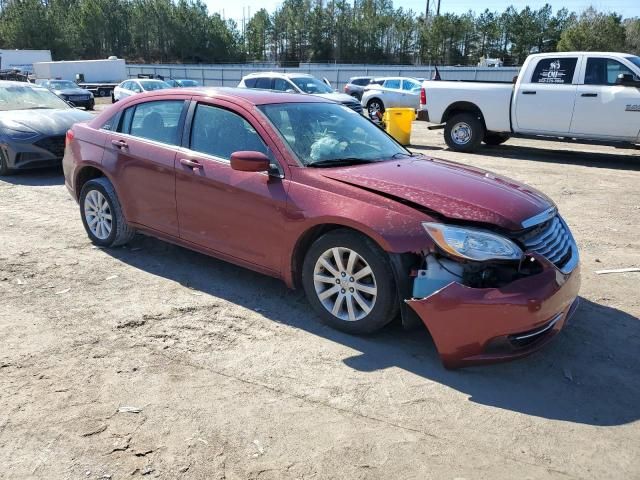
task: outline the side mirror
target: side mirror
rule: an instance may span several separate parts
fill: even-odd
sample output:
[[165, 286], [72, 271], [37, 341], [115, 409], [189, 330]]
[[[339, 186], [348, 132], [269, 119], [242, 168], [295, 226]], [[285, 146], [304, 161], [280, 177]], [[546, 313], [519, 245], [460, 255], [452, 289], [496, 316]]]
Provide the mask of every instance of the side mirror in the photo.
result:
[[615, 84], [617, 85], [624, 86], [631, 86], [640, 87], [640, 80], [636, 80], [632, 74], [624, 74], [622, 73], [617, 76]]
[[238, 151], [233, 153], [232, 154], [230, 160], [231, 168], [234, 170], [248, 172], [268, 172], [270, 169], [270, 159], [263, 153], [255, 151]]

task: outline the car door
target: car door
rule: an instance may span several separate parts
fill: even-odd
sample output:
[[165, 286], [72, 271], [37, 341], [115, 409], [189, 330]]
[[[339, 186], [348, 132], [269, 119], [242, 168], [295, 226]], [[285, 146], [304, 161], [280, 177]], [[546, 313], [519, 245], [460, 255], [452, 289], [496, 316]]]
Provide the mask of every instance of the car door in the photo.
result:
[[[181, 238], [190, 242], [275, 273], [281, 273], [281, 259], [280, 247], [284, 241], [285, 219], [288, 179], [283, 177], [285, 172], [273, 156], [274, 146], [262, 126], [250, 113], [222, 100], [206, 100], [192, 105], [190, 116], [190, 132], [183, 141], [183, 146], [176, 163], [176, 194]], [[230, 167], [230, 155], [236, 151], [260, 151], [273, 158], [274, 170], [273, 174], [235, 171]]]
[[127, 220], [155, 231], [177, 237], [179, 233], [175, 195], [175, 167], [174, 163], [177, 148], [180, 143], [187, 107], [184, 99], [175, 99], [143, 101], [129, 107], [122, 113], [115, 132], [111, 133], [107, 141], [102, 163], [113, 179]]
[[558, 56], [556, 57], [541, 57], [536, 63], [531, 77], [520, 83], [514, 101], [515, 120], [518, 133], [532, 133], [565, 135], [569, 133], [577, 88], [578, 56]]
[[628, 108], [629, 105], [640, 105], [640, 89], [635, 86], [616, 85], [616, 81], [619, 74], [629, 74], [638, 77], [630, 68], [617, 59], [603, 56], [589, 56], [586, 60], [584, 71], [584, 81], [578, 86], [574, 112], [571, 129], [572, 133], [598, 138], [605, 137], [632, 141], [636, 139], [640, 130], [640, 111]]
[[383, 82], [381, 92], [381, 98], [384, 104], [385, 108], [399, 107], [403, 106], [401, 83], [401, 79], [388, 79]]

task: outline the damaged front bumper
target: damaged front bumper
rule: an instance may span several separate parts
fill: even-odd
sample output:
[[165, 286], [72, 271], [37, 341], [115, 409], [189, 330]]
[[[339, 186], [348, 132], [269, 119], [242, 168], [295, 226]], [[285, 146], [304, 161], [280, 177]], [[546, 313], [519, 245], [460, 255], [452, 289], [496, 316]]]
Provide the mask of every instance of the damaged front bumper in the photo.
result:
[[577, 298], [580, 282], [580, 268], [576, 259], [570, 271], [563, 272], [543, 257], [535, 254], [531, 256], [543, 266], [540, 273], [519, 279], [499, 288], [474, 288], [453, 282], [424, 298], [407, 300], [407, 304], [415, 311], [430, 332], [445, 368], [457, 368], [472, 365], [510, 360], [528, 355], [544, 346], [563, 328], [577, 307]]

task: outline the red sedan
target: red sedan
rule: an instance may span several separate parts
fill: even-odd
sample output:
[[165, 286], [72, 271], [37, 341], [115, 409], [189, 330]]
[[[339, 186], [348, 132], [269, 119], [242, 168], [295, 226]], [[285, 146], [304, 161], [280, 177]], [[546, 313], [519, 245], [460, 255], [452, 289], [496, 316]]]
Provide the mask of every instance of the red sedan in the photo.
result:
[[75, 125], [68, 133], [64, 165], [66, 185], [80, 205], [81, 218], [91, 242], [106, 247], [126, 244], [138, 231], [277, 277], [293, 288], [301, 286], [321, 320], [338, 329], [357, 334], [374, 332], [399, 316], [405, 326], [425, 323], [445, 365], [450, 368], [523, 356], [545, 345], [564, 325], [575, 309], [579, 283], [578, 249], [570, 231], [551, 200], [526, 185], [478, 169], [412, 154], [364, 117], [343, 106], [321, 98], [243, 89], [183, 89], [140, 94], [114, 105], [88, 123]]

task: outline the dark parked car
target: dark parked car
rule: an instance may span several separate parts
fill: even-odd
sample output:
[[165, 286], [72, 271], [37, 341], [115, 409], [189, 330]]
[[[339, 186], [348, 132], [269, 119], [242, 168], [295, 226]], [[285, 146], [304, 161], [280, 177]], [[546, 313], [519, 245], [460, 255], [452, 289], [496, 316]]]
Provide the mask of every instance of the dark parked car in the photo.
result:
[[373, 79], [373, 77], [364, 76], [366, 77], [351, 77], [348, 82], [344, 87], [344, 92], [349, 95], [350, 95], [359, 100], [361, 100], [364, 91], [364, 87], [370, 84]]
[[45, 88], [21, 82], [0, 81], [0, 175], [7, 175], [13, 170], [34, 168], [60, 164], [64, 153], [65, 132], [75, 123], [94, 118], [90, 114], [71, 107], [64, 101]]
[[164, 81], [172, 87], [176, 88], [191, 87], [198, 87], [199, 85], [198, 81], [187, 79], [165, 79]]
[[91, 242], [107, 248], [129, 242], [137, 230], [284, 280], [289, 287], [301, 286], [319, 317], [329, 325], [349, 333], [367, 333], [378, 330], [398, 316], [407, 327], [418, 319], [428, 328], [447, 368], [524, 356], [541, 347], [557, 334], [575, 310], [579, 283], [578, 249], [566, 224], [550, 199], [526, 185], [482, 170], [412, 154], [368, 120], [344, 106], [319, 97], [250, 89], [187, 89], [150, 92], [125, 99], [87, 124], [77, 124], [69, 131], [64, 167], [67, 188], [80, 205], [81, 218]]
[[93, 94], [89, 91], [80, 87], [72, 81], [64, 80], [38, 80], [37, 84], [50, 90], [64, 100], [72, 103], [78, 107], [82, 107], [88, 110], [93, 110], [94, 108], [95, 102]]

